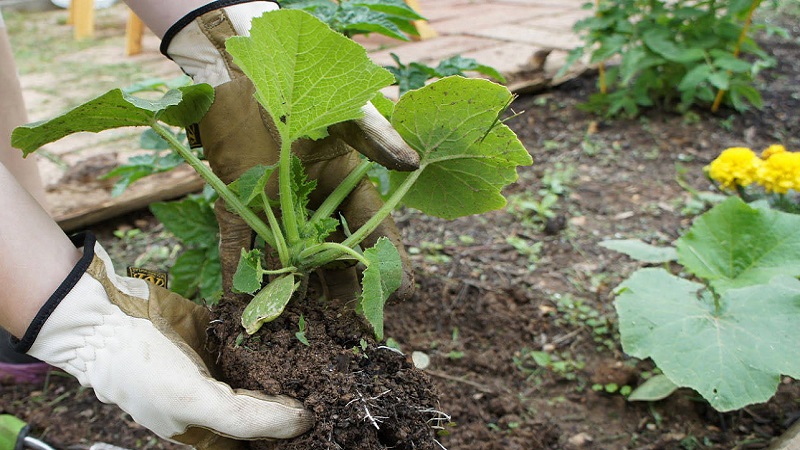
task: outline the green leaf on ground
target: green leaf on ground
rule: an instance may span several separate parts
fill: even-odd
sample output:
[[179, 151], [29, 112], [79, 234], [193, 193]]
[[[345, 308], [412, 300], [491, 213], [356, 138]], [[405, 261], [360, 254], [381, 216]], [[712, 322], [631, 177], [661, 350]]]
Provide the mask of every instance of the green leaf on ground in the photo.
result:
[[402, 264], [399, 253], [391, 241], [383, 237], [377, 240], [375, 246], [364, 251], [364, 256], [370, 263], [363, 275], [363, 291], [361, 296], [360, 305], [364, 315], [373, 328], [377, 339], [383, 339], [383, 315], [385, 303], [389, 296], [399, 288], [402, 280]]
[[200, 120], [214, 101], [214, 89], [205, 83], [170, 90], [157, 100], [148, 100], [124, 93], [119, 89], [115, 89], [52, 119], [21, 126], [15, 129], [12, 135], [12, 145], [22, 150], [26, 155], [45, 145], [77, 132], [97, 132], [126, 126], [148, 126], [159, 120], [174, 126], [187, 126]]
[[333, 31], [326, 25], [305, 11], [293, 10], [272, 11], [252, 21], [251, 37], [235, 37], [227, 40], [227, 47], [236, 62], [253, 82], [256, 87], [256, 98], [272, 116], [282, 139], [294, 141], [302, 137], [318, 138], [327, 135], [326, 127], [336, 123], [363, 116], [360, 110], [379, 90], [392, 84], [395, 80], [389, 72], [373, 63], [362, 46]]
[[288, 274], [276, 278], [260, 291], [256, 295], [247, 306], [243, 312], [241, 322], [247, 333], [251, 335], [258, 331], [263, 324], [275, 319], [281, 314], [288, 303], [299, 284], [295, 282], [294, 274]]
[[619, 240], [606, 240], [599, 243], [599, 246], [625, 254], [636, 260], [648, 263], [658, 264], [677, 260], [677, 253], [674, 247], [659, 247], [651, 245], [637, 239], [623, 239]]
[[736, 197], [731, 197], [696, 219], [690, 230], [677, 241], [677, 250], [680, 262], [693, 274], [709, 281], [718, 292], [731, 288], [767, 283], [776, 275], [800, 276], [800, 216], [771, 209], [767, 207], [752, 207]]
[[656, 401], [661, 400], [667, 397], [680, 388], [672, 382], [667, 376], [660, 374], [652, 377], [636, 388], [628, 397], [628, 401]]
[[200, 197], [190, 197], [180, 201], [151, 203], [149, 209], [164, 226], [169, 231], [186, 244], [204, 247], [216, 247], [218, 242], [219, 227], [210, 202]]
[[[392, 123], [401, 135], [420, 155], [422, 172], [403, 200], [406, 205], [420, 210], [427, 214], [449, 219], [502, 208], [507, 203], [500, 190], [517, 179], [516, 166], [532, 164], [532, 158], [512, 130], [499, 120], [514, 96], [503, 86], [481, 79], [469, 79], [455, 76], [445, 78], [417, 90], [408, 92], [398, 101], [392, 116]], [[409, 173], [392, 173], [392, 184], [394, 188], [404, 181]]]
[[800, 326], [800, 281], [790, 277], [776, 277], [768, 284], [726, 290], [720, 297], [717, 311], [712, 293], [701, 284], [679, 278], [662, 269], [647, 268], [637, 271], [621, 285], [615, 302], [624, 352], [638, 358], [652, 358], [656, 365], [678, 386], [694, 388], [716, 409], [723, 412], [766, 401], [775, 393], [782, 374], [794, 377], [800, 377]]

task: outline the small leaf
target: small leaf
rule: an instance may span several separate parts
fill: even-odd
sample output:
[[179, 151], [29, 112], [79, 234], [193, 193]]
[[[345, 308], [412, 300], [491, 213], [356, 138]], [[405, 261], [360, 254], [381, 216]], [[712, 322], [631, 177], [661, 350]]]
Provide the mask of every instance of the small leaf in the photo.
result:
[[159, 119], [171, 125], [185, 126], [199, 120], [206, 112], [213, 102], [213, 88], [206, 84], [199, 84], [168, 91], [163, 97], [157, 100], [147, 100], [123, 93], [120, 89], [115, 89], [50, 120], [33, 123], [16, 128], [12, 134], [12, 145], [22, 150], [26, 155], [45, 145], [77, 132], [98, 132], [110, 129], [129, 126], [148, 126]]
[[307, 325], [304, 317], [301, 313], [299, 320], [298, 325], [298, 330], [295, 334], [296, 338], [303, 344], [307, 346], [311, 346], [306, 336]]
[[648, 244], [636, 239], [628, 239], [624, 240], [606, 240], [599, 243], [600, 246], [625, 254], [636, 260], [648, 263], [663, 263], [677, 260], [677, 253], [674, 247], [658, 247]]
[[261, 264], [261, 259], [262, 255], [260, 249], [254, 249], [248, 252], [243, 248], [241, 251], [240, 260], [233, 278], [233, 289], [235, 292], [251, 294], [261, 288], [261, 284], [263, 279], [264, 271]]
[[[403, 202], [428, 214], [448, 219], [502, 208], [507, 203], [500, 190], [518, 179], [516, 166], [532, 164], [532, 158], [512, 130], [498, 120], [514, 97], [505, 87], [483, 79], [470, 79], [454, 76], [445, 78], [417, 90], [406, 93], [395, 106], [392, 123], [399, 133], [421, 156], [419, 177], [404, 197]], [[393, 189], [403, 182], [410, 174], [395, 172], [391, 173]]]
[[260, 206], [263, 206], [260, 201], [261, 194], [265, 189], [270, 177], [277, 168], [277, 165], [266, 166], [261, 165], [252, 167], [244, 173], [236, 180], [231, 184], [231, 188], [236, 192], [243, 204], [248, 205], [255, 202]]
[[383, 339], [383, 326], [384, 304], [391, 294], [399, 288], [402, 278], [402, 264], [398, 250], [387, 238], [383, 237], [376, 242], [375, 246], [364, 251], [364, 256], [370, 263], [364, 272], [362, 281], [363, 291], [361, 296], [360, 305], [364, 315], [373, 328], [377, 339]]
[[652, 377], [633, 391], [628, 398], [629, 401], [656, 401], [661, 400], [667, 397], [677, 390], [679, 387], [672, 382], [667, 376], [661, 374]]
[[241, 322], [247, 333], [251, 335], [258, 331], [263, 324], [273, 320], [281, 314], [300, 283], [295, 283], [293, 274], [287, 274], [272, 281], [257, 294], [248, 305], [243, 312]]

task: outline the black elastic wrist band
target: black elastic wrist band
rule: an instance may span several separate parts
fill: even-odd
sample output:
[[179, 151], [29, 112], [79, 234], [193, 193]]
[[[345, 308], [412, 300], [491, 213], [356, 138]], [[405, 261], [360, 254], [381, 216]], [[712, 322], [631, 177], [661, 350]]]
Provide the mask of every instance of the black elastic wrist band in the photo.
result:
[[201, 7], [190, 12], [179, 20], [169, 28], [162, 39], [160, 46], [160, 52], [168, 58], [172, 59], [167, 52], [170, 44], [175, 35], [186, 27], [190, 23], [198, 17], [204, 14], [215, 10], [234, 5], [259, 1], [265, 1], [278, 4], [278, 0], [217, 0], [209, 3]]
[[83, 255], [64, 280], [41, 308], [29, 326], [21, 340], [18, 340], [12, 337], [12, 344], [15, 351], [22, 353], [27, 353], [37, 337], [44, 324], [63, 299], [69, 294], [87, 270], [93, 259], [95, 254], [94, 250], [96, 239], [92, 233], [85, 232], [74, 235], [70, 237], [73, 244], [77, 247], [83, 246]]

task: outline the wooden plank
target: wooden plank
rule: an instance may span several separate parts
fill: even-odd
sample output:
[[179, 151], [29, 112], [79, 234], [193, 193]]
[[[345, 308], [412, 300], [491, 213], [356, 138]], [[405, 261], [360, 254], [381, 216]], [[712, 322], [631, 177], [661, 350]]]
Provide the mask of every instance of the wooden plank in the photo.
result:
[[145, 26], [141, 19], [131, 10], [128, 17], [126, 28], [126, 55], [131, 56], [136, 55], [142, 52], [142, 42]]
[[50, 213], [65, 232], [73, 232], [86, 229], [97, 223], [145, 208], [153, 202], [164, 201], [180, 198], [188, 194], [201, 191], [204, 185], [202, 178], [189, 166], [180, 166], [174, 170], [144, 178], [134, 183], [120, 197], [111, 197], [110, 188], [98, 186], [98, 183], [81, 183], [58, 185], [47, 193], [47, 201], [52, 206]]

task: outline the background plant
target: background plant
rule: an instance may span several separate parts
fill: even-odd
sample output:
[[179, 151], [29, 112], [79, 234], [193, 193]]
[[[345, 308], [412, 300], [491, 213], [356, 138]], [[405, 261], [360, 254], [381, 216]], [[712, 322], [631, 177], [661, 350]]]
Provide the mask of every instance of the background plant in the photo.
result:
[[332, 29], [348, 37], [363, 34], [377, 33], [392, 38], [405, 41], [409, 40], [409, 36], [419, 36], [419, 34], [413, 22], [425, 19], [402, 0], [342, 0], [338, 1], [326, 0], [280, 0], [280, 4], [283, 8], [304, 10], [312, 14]]
[[[796, 341], [800, 336], [797, 325], [800, 312], [800, 216], [773, 208], [763, 199], [747, 204], [738, 196], [732, 196], [696, 218], [691, 228], [676, 241], [675, 247], [656, 247], [634, 241], [610, 241], [603, 245], [647, 262], [666, 265], [661, 268], [644, 268], [636, 271], [616, 289], [617, 297], [615, 301], [623, 350], [638, 359], [651, 358], [664, 374], [652, 378], [630, 396], [636, 400], [655, 400], [668, 395], [680, 386], [694, 388], [718, 411], [728, 411], [767, 401], [776, 391], [781, 375], [797, 377], [800, 373]], [[747, 148], [724, 154], [716, 161], [724, 167], [711, 165], [708, 172], [726, 187], [754, 183], [758, 172], [749, 165], [760, 159]], [[671, 267], [676, 267], [680, 275], [673, 275]]]
[[460, 55], [456, 55], [447, 59], [440, 61], [435, 68], [419, 62], [412, 62], [404, 65], [396, 54], [390, 53], [397, 66], [383, 66], [394, 75], [401, 95], [408, 91], [422, 87], [431, 79], [440, 78], [456, 75], [463, 75], [467, 72], [475, 72], [489, 77], [501, 83], [506, 83], [505, 77], [494, 68], [480, 63], [476, 60], [471, 58], [465, 58]]
[[751, 37], [754, 29], [762, 29], [763, 25], [750, 27], [752, 16], [761, 0], [735, 0], [731, 1], [709, 0], [598, 0], [595, 15], [575, 24], [575, 30], [583, 33], [584, 45], [570, 52], [570, 64], [588, 54], [590, 63], [615, 62], [614, 66], [607, 66], [601, 79], [600, 92], [593, 95], [584, 107], [592, 111], [612, 116], [622, 114], [636, 116], [644, 106], [685, 111], [695, 105], [709, 105], [721, 101], [740, 112], [751, 106], [761, 109], [762, 97], [755, 85], [755, 77], [763, 68], [772, 66], [774, 62]]

